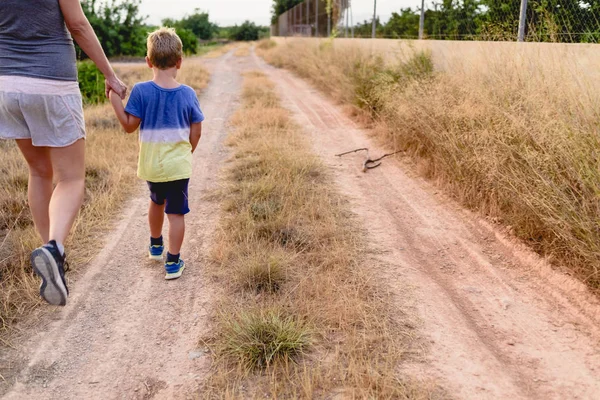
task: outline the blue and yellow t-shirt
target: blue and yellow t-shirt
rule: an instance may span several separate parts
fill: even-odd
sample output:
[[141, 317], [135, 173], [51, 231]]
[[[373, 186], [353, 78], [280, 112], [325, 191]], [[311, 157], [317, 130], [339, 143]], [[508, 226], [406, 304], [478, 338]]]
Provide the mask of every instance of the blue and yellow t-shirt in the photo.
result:
[[146, 181], [158, 183], [191, 178], [192, 172], [192, 159], [191, 144], [189, 139], [191, 124], [203, 122], [204, 118], [195, 92], [190, 86], [182, 85], [173, 89], [165, 89], [150, 81], [136, 84], [133, 89], [125, 110], [128, 113], [141, 119], [140, 134], [140, 149], [138, 169], [138, 176]]

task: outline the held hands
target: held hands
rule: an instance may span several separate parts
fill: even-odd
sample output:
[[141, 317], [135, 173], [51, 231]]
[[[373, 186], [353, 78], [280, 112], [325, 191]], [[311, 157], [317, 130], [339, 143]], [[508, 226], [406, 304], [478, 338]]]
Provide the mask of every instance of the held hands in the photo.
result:
[[127, 86], [119, 79], [115, 76], [105, 79], [105, 93], [108, 99], [111, 91], [117, 94], [121, 99], [125, 99], [127, 92]]

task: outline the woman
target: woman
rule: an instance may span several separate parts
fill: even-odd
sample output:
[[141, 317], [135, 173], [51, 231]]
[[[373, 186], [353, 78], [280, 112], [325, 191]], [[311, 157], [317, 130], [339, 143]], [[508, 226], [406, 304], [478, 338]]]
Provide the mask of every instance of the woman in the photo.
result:
[[0, 138], [15, 140], [28, 165], [29, 171], [28, 199], [35, 226], [45, 245], [33, 251], [31, 258], [32, 266], [42, 280], [40, 294], [49, 304], [65, 306], [68, 294], [64, 271], [65, 252], [63, 246], [83, 201], [85, 178], [85, 131], [81, 96], [78, 86], [74, 39], [104, 75], [107, 95], [111, 89], [124, 98], [127, 90], [125, 85], [117, 78], [108, 61], [92, 28], [83, 12], [79, 0], [0, 0]]

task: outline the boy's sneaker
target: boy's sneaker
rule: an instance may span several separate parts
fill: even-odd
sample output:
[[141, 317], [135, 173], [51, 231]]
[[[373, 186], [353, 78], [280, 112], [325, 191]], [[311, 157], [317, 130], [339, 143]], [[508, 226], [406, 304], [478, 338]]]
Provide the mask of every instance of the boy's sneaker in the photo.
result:
[[55, 241], [52, 241], [47, 244], [33, 251], [31, 255], [31, 264], [37, 275], [41, 277], [42, 281], [40, 288], [40, 296], [51, 305], [65, 306], [69, 294], [64, 274], [65, 257], [60, 252]]
[[166, 276], [165, 277], [166, 280], [172, 280], [177, 279], [181, 277], [185, 269], [185, 264], [183, 260], [179, 259], [180, 260], [176, 263], [170, 262], [165, 263]]
[[152, 260], [157, 260], [161, 261], [163, 258], [164, 249], [164, 245], [150, 245], [149, 250], [149, 258]]

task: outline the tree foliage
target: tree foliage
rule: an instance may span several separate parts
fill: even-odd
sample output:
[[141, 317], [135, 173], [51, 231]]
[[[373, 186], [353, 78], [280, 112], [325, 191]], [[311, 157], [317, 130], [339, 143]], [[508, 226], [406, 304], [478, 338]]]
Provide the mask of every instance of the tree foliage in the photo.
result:
[[[140, 16], [139, 9], [140, 0], [113, 0], [107, 1], [87, 0], [83, 0], [82, 7], [100, 42], [107, 56], [111, 57], [123, 55], [144, 56], [146, 49], [146, 42], [147, 28], [145, 24], [145, 18]], [[82, 58], [88, 58], [85, 54], [80, 52]]]
[[[425, 36], [437, 39], [466, 39], [481, 38], [491, 40], [516, 40], [521, 0], [435, 0], [425, 13]], [[530, 0], [527, 12], [526, 34], [529, 40], [561, 42], [600, 42], [600, 1], [584, 0]], [[418, 36], [420, 10], [407, 8], [393, 14], [392, 18], [384, 25], [377, 25], [377, 36], [414, 38]], [[356, 27], [361, 36], [370, 36], [369, 21]]]
[[272, 24], [277, 23], [279, 16], [288, 10], [292, 8], [298, 4], [302, 3], [305, 0], [273, 0], [272, 13], [272, 18], [271, 20]]
[[197, 54], [199, 45], [198, 38], [193, 31], [184, 28], [176, 27], [176, 34], [180, 37], [183, 46], [183, 50], [185, 54]]
[[400, 33], [406, 37], [410, 37], [414, 38], [418, 37], [419, 21], [420, 17], [418, 13], [413, 12], [410, 8], [400, 9], [400, 14], [393, 12], [391, 17], [387, 24], [383, 27], [384, 35], [391, 37], [399, 37]]
[[199, 9], [195, 9], [193, 14], [187, 15], [179, 21], [168, 20], [163, 20], [163, 24], [167, 23], [171, 26], [182, 29], [186, 29], [194, 33], [200, 40], [208, 40], [212, 39], [214, 34], [218, 31], [218, 26], [210, 21], [208, 12], [204, 12]]
[[236, 25], [228, 29], [229, 35], [229, 39], [237, 41], [253, 41], [258, 40], [265, 36], [269, 29], [268, 27], [264, 27], [258, 26], [254, 23], [247, 20], [241, 26]]

